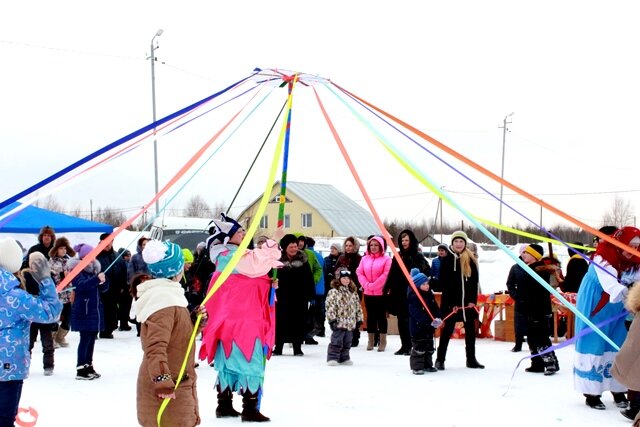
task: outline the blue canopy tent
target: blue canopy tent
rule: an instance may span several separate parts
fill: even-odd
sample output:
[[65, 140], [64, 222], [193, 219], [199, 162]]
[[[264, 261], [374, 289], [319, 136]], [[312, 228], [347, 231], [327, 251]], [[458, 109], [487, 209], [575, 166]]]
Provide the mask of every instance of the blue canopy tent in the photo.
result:
[[[113, 226], [101, 223], [83, 219], [52, 211], [33, 206], [27, 206], [27, 207], [0, 220], [0, 233], [25, 234], [38, 234], [41, 228], [46, 225], [52, 227], [56, 233], [67, 233], [71, 232], [80, 233], [101, 233], [113, 231]], [[0, 210], [0, 216], [21, 205], [19, 202], [15, 202]]]

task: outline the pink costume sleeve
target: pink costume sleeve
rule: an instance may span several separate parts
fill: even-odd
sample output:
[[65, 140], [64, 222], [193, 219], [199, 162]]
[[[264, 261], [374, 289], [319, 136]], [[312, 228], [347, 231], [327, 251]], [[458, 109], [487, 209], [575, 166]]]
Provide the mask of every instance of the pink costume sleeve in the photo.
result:
[[238, 263], [235, 268], [238, 273], [254, 278], [262, 276], [268, 273], [273, 268], [277, 268], [282, 266], [282, 264], [279, 260], [281, 256], [281, 252], [276, 242], [272, 240], [268, 240], [261, 246], [263, 247], [251, 250], [247, 250]]

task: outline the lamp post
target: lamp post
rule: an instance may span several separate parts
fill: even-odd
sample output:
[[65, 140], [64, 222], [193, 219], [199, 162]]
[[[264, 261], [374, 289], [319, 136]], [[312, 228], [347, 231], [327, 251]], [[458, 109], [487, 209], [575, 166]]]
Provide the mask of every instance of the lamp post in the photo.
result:
[[[512, 122], [506, 120], [514, 114], [514, 112], [509, 113], [511, 114], [506, 115], [503, 121], [503, 127], [498, 127], [503, 129], [502, 159], [501, 166], [501, 181], [504, 177], [505, 151], [506, 139], [507, 125]], [[502, 228], [501, 230], [502, 222], [502, 217], [503, 195], [503, 185], [502, 180], [500, 186], [499, 223], [500, 227], [498, 230], [498, 240], [502, 241]]]
[[[151, 74], [152, 92], [152, 100], [153, 122], [156, 123], [156, 106], [155, 83], [155, 60], [156, 62], [155, 53], [154, 40], [163, 34], [163, 29], [159, 29], [151, 40], [150, 47]], [[158, 161], [157, 148], [156, 129], [154, 125], [153, 135], [154, 137], [153, 143], [154, 163], [154, 182], [155, 194], [157, 195], [159, 191], [158, 174]], [[156, 216], [159, 212], [159, 201], [156, 199], [155, 204]]]

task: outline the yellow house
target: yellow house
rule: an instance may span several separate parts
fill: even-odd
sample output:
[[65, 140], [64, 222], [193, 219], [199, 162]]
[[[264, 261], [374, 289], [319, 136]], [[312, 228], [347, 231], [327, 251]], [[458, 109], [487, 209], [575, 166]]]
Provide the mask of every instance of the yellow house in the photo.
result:
[[[287, 181], [284, 223], [284, 231], [289, 234], [298, 232], [310, 236], [349, 236], [366, 237], [380, 232], [370, 213], [331, 185], [296, 182]], [[260, 226], [256, 234], [273, 235], [277, 228], [280, 192], [280, 182], [276, 182], [271, 190], [270, 201], [260, 222]], [[238, 221], [247, 228], [257, 209], [261, 196], [253, 202], [239, 215]]]

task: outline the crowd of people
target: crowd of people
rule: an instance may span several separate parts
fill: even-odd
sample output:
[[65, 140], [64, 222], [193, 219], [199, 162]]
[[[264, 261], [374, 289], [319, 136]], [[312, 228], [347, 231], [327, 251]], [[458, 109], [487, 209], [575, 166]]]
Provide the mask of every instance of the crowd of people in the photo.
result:
[[[28, 372], [36, 339], [40, 338], [45, 376], [54, 375], [54, 351], [70, 346], [65, 337], [72, 331], [79, 333], [76, 375], [77, 380], [95, 380], [102, 376], [94, 368], [93, 354], [97, 339], [114, 339], [113, 331], [130, 332], [135, 324], [144, 354], [137, 382], [138, 422], [144, 426], [154, 425], [163, 399], [172, 399], [163, 416], [167, 425], [195, 426], [200, 423], [196, 384], [197, 357], [216, 368], [217, 417], [237, 417], [250, 422], [270, 421], [260, 410], [266, 360], [291, 349], [294, 356], [304, 356], [303, 345], [318, 345], [314, 337], [324, 337], [330, 331], [326, 360], [328, 366], [353, 365], [350, 348], [360, 345], [360, 331], [366, 331], [366, 351], [386, 352], [389, 314], [396, 316], [401, 347], [393, 354], [408, 357], [408, 367], [414, 375], [444, 371], [449, 341], [459, 324], [463, 326], [467, 369], [484, 369], [476, 356], [475, 338], [479, 325], [478, 301], [480, 274], [477, 254], [464, 230], [452, 233], [450, 242], [438, 245], [438, 257], [429, 262], [419, 248], [419, 240], [411, 229], [402, 230], [397, 237], [398, 256], [390, 257], [385, 236], [369, 235], [363, 252], [355, 235], [331, 245], [325, 258], [315, 248], [314, 238], [297, 234], [257, 237], [242, 254], [237, 252], [246, 235], [244, 228], [225, 214], [212, 222], [208, 239], [192, 249], [141, 237], [135, 255], [109, 244], [61, 289], [55, 288], [94, 248], [85, 242], [72, 242], [56, 235], [52, 227], [43, 227], [34, 246], [24, 255], [14, 240], [0, 239], [0, 308], [13, 298], [25, 299], [25, 313], [13, 313], [9, 323], [0, 315], [1, 332], [17, 338], [0, 343], [17, 348], [9, 370], [0, 373], [0, 394], [11, 397], [0, 405], [0, 426], [13, 424], [24, 380]], [[506, 286], [515, 303], [515, 345], [512, 351], [520, 351], [526, 339], [532, 357], [527, 372], [554, 375], [560, 368], [550, 340], [552, 311], [550, 293], [541, 281], [564, 292], [577, 293], [577, 308], [621, 348], [621, 352], [594, 333], [580, 333], [588, 327], [580, 319], [576, 319], [576, 354], [573, 371], [575, 388], [585, 396], [587, 406], [603, 410], [602, 393], [609, 390], [624, 416], [640, 424], [640, 375], [636, 367], [639, 327], [625, 310], [625, 300], [630, 313], [640, 310], [640, 287], [629, 289], [640, 277], [640, 259], [608, 241], [597, 241], [594, 253], [586, 252], [578, 241], [573, 243], [565, 276], [556, 257], [535, 243], [523, 246], [518, 263], [507, 273]], [[605, 227], [599, 231], [636, 250], [640, 245], [640, 229]], [[193, 350], [183, 366], [194, 324], [199, 324], [202, 341], [198, 354]], [[226, 267], [233, 262], [233, 268], [219, 288], [213, 289]], [[242, 413], [233, 408], [233, 393], [242, 395]], [[100, 242], [111, 235], [101, 234]]]

